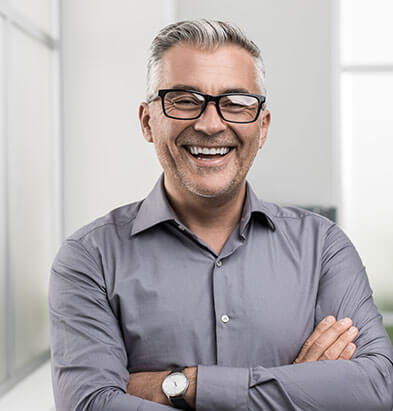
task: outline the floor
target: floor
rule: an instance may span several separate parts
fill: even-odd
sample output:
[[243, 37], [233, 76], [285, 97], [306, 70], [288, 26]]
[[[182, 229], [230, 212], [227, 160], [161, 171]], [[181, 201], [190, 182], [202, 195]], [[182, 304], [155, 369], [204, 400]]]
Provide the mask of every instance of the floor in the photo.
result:
[[49, 361], [40, 367], [33, 373], [0, 398], [0, 410], [19, 411], [55, 411], [51, 382], [50, 365]]

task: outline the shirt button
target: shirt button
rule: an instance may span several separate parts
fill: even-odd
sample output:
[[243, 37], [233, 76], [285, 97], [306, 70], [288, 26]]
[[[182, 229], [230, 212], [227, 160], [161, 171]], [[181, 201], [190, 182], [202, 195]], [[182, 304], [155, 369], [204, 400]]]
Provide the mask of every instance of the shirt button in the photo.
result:
[[228, 315], [225, 314], [221, 316], [221, 319], [223, 323], [227, 323], [229, 320], [229, 319]]
[[223, 266], [222, 265], [222, 261], [220, 260], [219, 260], [216, 262], [216, 266], [219, 267]]
[[179, 224], [178, 227], [182, 232], [183, 230], [184, 232], [185, 228], [184, 226]]

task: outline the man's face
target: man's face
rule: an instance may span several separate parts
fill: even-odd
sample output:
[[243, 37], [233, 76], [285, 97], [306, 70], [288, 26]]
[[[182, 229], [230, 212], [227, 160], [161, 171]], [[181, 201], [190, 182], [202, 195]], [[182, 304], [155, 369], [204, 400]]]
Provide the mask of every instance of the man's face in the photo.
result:
[[[180, 192], [205, 197], [226, 197], [240, 189], [258, 151], [265, 142], [271, 114], [266, 110], [260, 114], [256, 122], [245, 124], [227, 123], [218, 115], [215, 104], [211, 101], [200, 118], [193, 120], [179, 120], [166, 117], [163, 113], [160, 98], [148, 104], [142, 102], [139, 114], [143, 132], [147, 141], [154, 143], [156, 152], [164, 171], [166, 184]], [[215, 95], [237, 90], [255, 94], [261, 94], [257, 82], [253, 57], [245, 50], [235, 45], [224, 45], [215, 50], [202, 50], [190, 45], [178, 44], [165, 52], [162, 59], [160, 89], [175, 88], [181, 85], [185, 88], [197, 90], [208, 94]], [[187, 146], [208, 147], [234, 147], [229, 153], [215, 160], [198, 160], [188, 151]]]

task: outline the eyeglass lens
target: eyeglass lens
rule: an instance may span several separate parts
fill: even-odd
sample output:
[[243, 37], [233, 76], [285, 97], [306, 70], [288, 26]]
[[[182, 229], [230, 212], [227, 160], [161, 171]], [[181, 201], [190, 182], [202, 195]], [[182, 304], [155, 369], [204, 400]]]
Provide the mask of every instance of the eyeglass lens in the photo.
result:
[[[198, 94], [179, 90], [166, 93], [164, 100], [164, 107], [167, 115], [181, 119], [191, 119], [199, 116], [200, 115], [205, 103], [205, 98]], [[239, 122], [247, 122], [255, 120], [258, 113], [259, 102], [258, 99], [252, 96], [241, 94], [231, 94], [231, 95], [219, 97], [219, 105], [222, 115], [225, 120]]]

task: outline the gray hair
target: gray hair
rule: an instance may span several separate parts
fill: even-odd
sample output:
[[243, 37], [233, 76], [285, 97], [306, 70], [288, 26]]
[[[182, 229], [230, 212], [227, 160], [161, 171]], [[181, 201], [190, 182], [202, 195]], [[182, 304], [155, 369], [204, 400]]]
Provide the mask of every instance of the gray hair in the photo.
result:
[[256, 44], [247, 38], [243, 31], [238, 27], [231, 23], [219, 21], [203, 19], [195, 20], [182, 21], [167, 25], [156, 36], [151, 44], [147, 67], [147, 87], [146, 92], [147, 102], [153, 96], [159, 83], [160, 71], [160, 62], [165, 51], [180, 42], [191, 44], [203, 49], [213, 49], [225, 43], [230, 43], [238, 45], [250, 53], [254, 58], [257, 78], [257, 82], [263, 95], [267, 94], [264, 86], [265, 78], [265, 70], [262, 56], [260, 50]]

